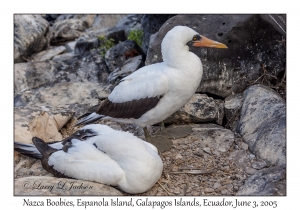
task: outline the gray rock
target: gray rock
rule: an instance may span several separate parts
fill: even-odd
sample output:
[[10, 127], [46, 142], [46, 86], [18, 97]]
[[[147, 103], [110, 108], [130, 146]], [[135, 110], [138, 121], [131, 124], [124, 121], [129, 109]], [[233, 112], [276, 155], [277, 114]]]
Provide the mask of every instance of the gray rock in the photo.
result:
[[191, 134], [191, 138], [193, 138], [193, 135], [197, 140], [198, 138], [197, 143], [199, 140], [200, 148], [202, 148], [209, 147], [210, 149], [219, 151], [220, 152], [225, 152], [229, 150], [234, 141], [234, 135], [231, 130], [225, 129], [221, 126], [216, 125], [212, 124], [199, 124], [193, 126], [193, 133]]
[[97, 49], [99, 47], [100, 43], [99, 39], [97, 38], [85, 39], [87, 38], [80, 37], [77, 41], [75, 45], [74, 52], [75, 50], [75, 54], [81, 54], [85, 52], [87, 52], [93, 49]]
[[239, 167], [245, 170], [246, 170], [247, 167], [250, 167], [250, 159], [249, 159], [246, 151], [244, 150], [234, 150], [234, 151], [230, 153], [229, 158], [234, 160], [235, 164]]
[[49, 23], [40, 15], [14, 15], [14, 61], [15, 63], [19, 62], [23, 62], [27, 60], [32, 54], [37, 53], [41, 51], [46, 49], [47, 45], [47, 40], [45, 36], [49, 27]]
[[135, 14], [131, 15], [128, 15], [123, 18], [115, 25], [114, 30], [118, 29], [119, 30], [124, 30], [126, 38], [128, 35], [129, 31], [134, 30], [134, 29], [137, 30], [142, 29], [141, 22], [141, 18], [144, 16], [141, 14]]
[[70, 41], [72, 42], [68, 42], [65, 46], [66, 48], [66, 52], [70, 52], [68, 53], [73, 52], [75, 51], [75, 48], [77, 41]]
[[34, 61], [38, 62], [39, 61], [43, 61], [50, 60], [55, 56], [63, 53], [66, 49], [64, 46], [57, 46], [59, 47], [54, 47], [50, 49], [43, 51], [40, 52], [33, 56], [34, 57]]
[[98, 183], [80, 180], [61, 178], [50, 177], [44, 176], [32, 176], [30, 177], [19, 178], [14, 180], [14, 195], [17, 196], [60, 196], [64, 195], [69, 196], [74, 196], [72, 195], [81, 196], [85, 195], [88, 196], [122, 196], [121, 192], [112, 187]]
[[110, 38], [114, 39], [114, 42], [117, 43], [127, 40], [128, 32], [134, 29], [142, 29], [141, 26], [140, 22], [143, 15], [142, 14], [138, 14], [136, 15], [128, 15], [124, 16], [121, 20], [119, 20], [117, 24], [113, 27], [105, 26], [107, 27], [101, 27], [99, 30], [96, 26], [96, 28], [91, 28], [86, 30], [86, 33], [85, 33], [81, 35], [87, 38], [93, 38], [101, 36], [106, 36], [109, 40]]
[[261, 161], [255, 161], [252, 163], [252, 167], [259, 170], [268, 166], [268, 164], [263, 160], [259, 160]]
[[205, 147], [201, 149], [203, 150], [203, 151], [209, 154], [213, 154], [212, 153], [209, 147]]
[[125, 33], [124, 29], [120, 28], [116, 28], [115, 27], [111, 28], [106, 28], [96, 29], [90, 28], [86, 30], [87, 31], [80, 36], [83, 37], [87, 39], [91, 39], [101, 37], [105, 37], [108, 39], [113, 39], [115, 44], [116, 43], [122, 42], [128, 39], [127, 38], [125, 35]]
[[278, 167], [274, 167], [261, 170], [257, 171], [254, 175], [251, 176], [246, 180], [244, 185], [240, 187], [236, 195], [239, 196], [268, 196], [275, 195], [276, 187], [276, 183], [283, 179], [285, 174], [285, 169], [277, 166]]
[[257, 171], [257, 170], [251, 167], [245, 167], [245, 172], [250, 175], [252, 175], [256, 173]]
[[123, 66], [126, 60], [128, 60], [130, 58], [140, 55], [142, 55], [142, 61], [144, 61], [145, 57], [145, 55], [141, 48], [133, 41], [129, 40], [122, 42], [114, 46], [107, 51], [105, 57], [105, 61], [108, 67], [109, 71], [109, 72], [113, 72], [114, 70]]
[[181, 108], [176, 112], [174, 113], [163, 122], [168, 123], [178, 123], [180, 122], [195, 123], [214, 122], [221, 125], [223, 120], [224, 112], [224, 104], [221, 100], [217, 99], [214, 99], [204, 94], [194, 94], [192, 98]]
[[250, 151], [258, 157], [266, 160], [273, 164], [286, 165], [286, 105], [284, 99], [274, 91], [262, 85], [255, 85], [247, 89], [244, 93], [244, 101], [241, 112], [241, 115], [237, 130], [239, 134], [241, 134], [245, 141], [249, 146]]
[[115, 83], [115, 84], [123, 78], [127, 76], [143, 66], [144, 64], [142, 60], [142, 55], [140, 55], [126, 60], [123, 66], [119, 68], [117, 68], [112, 72], [109, 75], [107, 79], [108, 82], [111, 83]]
[[122, 19], [127, 15], [117, 14], [113, 15], [109, 14], [97, 14], [94, 19], [93, 23], [92, 28], [97, 29], [109, 27], [113, 27]]
[[44, 61], [40, 62], [36, 62], [18, 63], [14, 65], [14, 89], [15, 93], [18, 93], [35, 88], [48, 84], [51, 80], [53, 80], [54, 75], [59, 65], [59, 64], [56, 63], [52, 61]]
[[57, 63], [58, 63], [68, 60], [74, 59], [78, 56], [75, 54], [73, 53], [75, 52], [68, 52], [70, 53], [66, 53], [54, 56], [52, 59], [52, 61], [56, 62]]
[[58, 46], [66, 44], [68, 42], [73, 41], [77, 38], [87, 29], [89, 25], [86, 21], [79, 19], [68, 19], [57, 21], [58, 19], [57, 17], [55, 24], [51, 27], [49, 35], [50, 43], [50, 44], [54, 46]]
[[166, 33], [172, 28], [177, 25], [185, 25], [191, 27], [201, 34], [207, 37], [226, 44], [229, 49], [199, 48], [190, 47], [191, 51], [198, 55], [201, 59], [204, 71], [202, 81], [197, 92], [214, 94], [220, 97], [224, 98], [232, 94], [240, 93], [247, 88], [249, 82], [256, 80], [263, 72], [262, 66], [265, 65], [267, 72], [276, 76], [282, 76], [285, 70], [286, 51], [285, 42], [285, 35], [271, 24], [259, 15], [207, 15], [177, 15], [169, 19], [160, 29], [152, 45], [149, 47], [146, 61], [146, 65], [162, 61], [161, 52], [161, 42]]
[[85, 22], [86, 22], [88, 28], [92, 27], [94, 20], [96, 16], [95, 14], [61, 14], [63, 15], [59, 15], [55, 20], [55, 23], [63, 20], [67, 20], [72, 19], [77, 20], [75, 19], [81, 20]]
[[108, 74], [104, 59], [98, 51], [91, 51], [81, 55], [75, 56], [68, 60], [58, 63], [52, 61], [22, 64], [24, 65], [19, 64], [15, 76], [15, 106], [26, 106], [37, 105], [44, 106], [48, 105], [52, 107], [55, 106], [62, 106], [66, 108], [71, 107], [77, 113], [76, 107], [82, 109], [80, 106], [76, 106], [76, 104], [86, 104], [95, 105], [99, 102], [98, 98], [107, 97], [110, 91], [106, 82]]
[[244, 150], [248, 150], [248, 145], [245, 143], [241, 141], [239, 143], [239, 147]]
[[240, 111], [242, 106], [243, 100], [243, 94], [241, 93], [239, 94], [231, 95], [225, 98], [224, 103], [224, 108], [226, 123], [226, 128], [230, 128], [231, 130], [235, 132], [236, 130], [236, 129], [240, 115]]
[[[24, 92], [15, 96], [15, 106], [30, 106], [34, 105], [55, 107], [58, 106], [71, 109], [75, 112], [77, 117], [80, 112], [82, 113], [82, 107], [79, 105], [81, 104], [85, 105], [85, 111], [89, 106], [95, 105], [99, 103], [99, 98], [105, 98], [109, 96], [110, 90], [107, 89], [107, 86], [98, 84], [94, 82], [84, 81], [86, 82], [65, 82], [57, 83], [52, 86], [47, 87], [43, 87], [29, 91]], [[81, 110], [77, 110], [78, 107]]]

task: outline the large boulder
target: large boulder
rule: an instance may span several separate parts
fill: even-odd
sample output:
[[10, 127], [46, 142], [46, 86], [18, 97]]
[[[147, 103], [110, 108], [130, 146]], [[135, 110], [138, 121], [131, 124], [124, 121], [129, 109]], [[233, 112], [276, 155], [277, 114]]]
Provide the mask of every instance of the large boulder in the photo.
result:
[[71, 107], [77, 114], [81, 113], [74, 104], [85, 104], [89, 106], [88, 104], [97, 104], [99, 98], [107, 97], [110, 92], [106, 83], [108, 72], [104, 59], [97, 50], [95, 50], [79, 55], [75, 56], [61, 62], [48, 61], [22, 64], [15, 64], [17, 65], [15, 77], [15, 106], [24, 106], [39, 105], [43, 106], [47, 105], [52, 106], [63, 106], [66, 108]]
[[284, 75], [286, 58], [285, 34], [280, 28], [274, 26], [272, 17], [261, 15], [207, 15], [177, 15], [169, 19], [160, 29], [148, 50], [146, 65], [162, 61], [161, 50], [161, 42], [167, 32], [175, 26], [180, 25], [188, 26], [203, 35], [214, 40], [221, 42], [227, 45], [229, 49], [199, 48], [190, 47], [191, 51], [198, 55], [201, 59], [204, 71], [202, 81], [197, 91], [203, 93], [209, 93], [224, 98], [229, 95], [235, 93], [239, 93], [246, 89], [249, 83], [254, 82], [265, 71], [274, 76], [268, 78], [271, 79], [275, 76], [280, 77]]
[[66, 19], [58, 21], [57, 22], [57, 18], [56, 21], [52, 27], [51, 28], [49, 34], [50, 45], [57, 46], [63, 45], [67, 43], [68, 42], [73, 41], [77, 38], [80, 37], [83, 32], [89, 27], [89, 23], [87, 21], [79, 19]]
[[49, 83], [53, 79], [55, 72], [59, 66], [59, 64], [55, 62], [51, 61], [46, 61], [38, 62], [16, 63], [14, 66], [15, 71], [14, 72], [14, 88], [15, 94], [20, 93], [26, 90], [30, 90], [34, 88], [37, 88], [44, 85]]
[[285, 166], [286, 162], [286, 104], [283, 98], [278, 94], [276, 92], [265, 86], [259, 85], [253, 85], [244, 92], [244, 100], [240, 115], [240, 119], [237, 128], [237, 132], [242, 136], [244, 140], [249, 146], [250, 151], [251, 151], [260, 158], [266, 160], [272, 164]]
[[23, 62], [27, 60], [32, 54], [37, 53], [47, 48], [47, 40], [45, 37], [49, 27], [49, 23], [40, 15], [14, 15], [14, 61], [15, 63], [19, 62]]
[[268, 196], [281, 195], [285, 195], [285, 190], [279, 190], [284, 193], [278, 193], [278, 185], [279, 181], [284, 179], [285, 177], [285, 170], [280, 167], [273, 167], [265, 169], [259, 171], [250, 177], [246, 180], [244, 185], [240, 188], [236, 195], [239, 196]]

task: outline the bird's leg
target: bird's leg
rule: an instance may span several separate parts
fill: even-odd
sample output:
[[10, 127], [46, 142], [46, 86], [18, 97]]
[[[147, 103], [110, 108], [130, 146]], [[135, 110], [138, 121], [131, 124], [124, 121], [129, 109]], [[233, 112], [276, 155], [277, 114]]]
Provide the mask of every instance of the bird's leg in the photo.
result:
[[146, 141], [148, 141], [149, 143], [149, 141], [151, 137], [151, 136], [148, 131], [146, 127], [143, 127], [145, 137]]
[[[152, 144], [157, 148], [160, 153], [169, 150], [173, 144], [172, 140], [169, 139], [171, 138], [160, 136], [154, 136], [154, 137], [150, 135], [146, 127], [143, 128], [144, 132], [145, 138], [147, 142]], [[165, 129], [164, 127], [163, 125], [163, 129]]]
[[165, 130], [165, 126], [163, 121], [161, 121], [160, 124], [160, 129], [161, 131]]
[[189, 135], [192, 131], [192, 127], [188, 125], [176, 126], [165, 128], [163, 121], [159, 123], [160, 127], [160, 130], [156, 133], [155, 137], [161, 136], [159, 137], [174, 139], [183, 138]]
[[162, 135], [168, 137], [172, 137], [170, 138], [175, 139], [174, 135], [173, 137], [172, 134], [167, 131], [166, 129], [163, 121], [161, 121], [160, 124], [160, 135]]

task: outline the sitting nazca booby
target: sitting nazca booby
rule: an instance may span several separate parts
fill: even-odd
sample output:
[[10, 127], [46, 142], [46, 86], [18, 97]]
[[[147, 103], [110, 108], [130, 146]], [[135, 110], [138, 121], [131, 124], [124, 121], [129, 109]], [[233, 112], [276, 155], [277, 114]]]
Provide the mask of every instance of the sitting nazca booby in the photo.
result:
[[43, 168], [57, 177], [61, 178], [65, 177], [97, 182], [104, 184], [115, 186], [128, 193], [141, 193], [147, 191], [157, 182], [161, 175], [163, 167], [162, 161], [158, 154], [157, 148], [151, 144], [140, 139], [128, 132], [114, 130], [108, 126], [99, 124], [91, 124], [84, 127], [77, 131], [69, 137], [60, 142], [54, 143], [46, 143], [37, 137], [33, 137], [33, 141], [34, 145], [15, 142], [15, 150], [34, 158], [41, 159]]
[[[147, 125], [152, 125], [161, 122], [179, 109], [188, 102], [199, 86], [202, 76], [203, 71], [202, 64], [198, 56], [189, 51], [188, 43], [192, 42], [192, 46], [199, 47], [228, 48], [224, 44], [211, 40], [199, 34], [191, 28], [184, 26], [176, 26], [165, 35], [161, 47], [163, 62], [146, 66], [134, 72], [130, 75], [122, 79], [120, 83], [116, 86], [107, 99], [102, 102], [91, 114], [85, 116], [74, 125], [92, 123], [102, 118], [123, 123], [133, 123], [143, 128], [145, 135], [147, 141], [153, 143], [161, 153], [171, 147], [172, 141], [168, 138], [177, 136], [171, 131], [162, 129], [162, 133], [167, 135], [160, 135], [155, 138], [151, 138], [146, 128]], [[161, 128], [164, 128], [163, 123], [161, 123]]]

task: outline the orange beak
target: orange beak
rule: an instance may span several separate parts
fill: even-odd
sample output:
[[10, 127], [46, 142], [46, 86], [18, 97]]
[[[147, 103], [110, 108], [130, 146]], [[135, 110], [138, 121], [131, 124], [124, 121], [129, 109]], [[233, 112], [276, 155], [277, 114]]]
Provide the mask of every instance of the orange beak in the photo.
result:
[[193, 41], [193, 46], [196, 47], [205, 47], [220, 48], [229, 48], [226, 45], [221, 43], [207, 38], [201, 35], [201, 40]]

